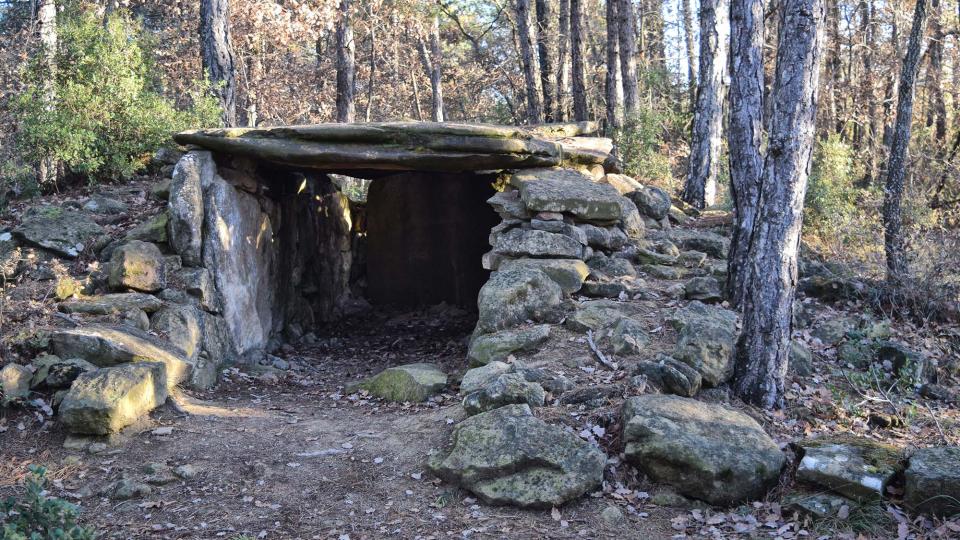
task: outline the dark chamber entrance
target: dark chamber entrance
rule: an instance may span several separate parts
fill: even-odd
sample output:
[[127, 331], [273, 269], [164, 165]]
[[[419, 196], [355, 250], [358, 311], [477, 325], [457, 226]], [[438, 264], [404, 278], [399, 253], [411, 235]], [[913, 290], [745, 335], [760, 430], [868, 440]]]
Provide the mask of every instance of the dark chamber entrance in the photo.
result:
[[491, 184], [495, 176], [464, 173], [429, 173], [409, 172], [377, 178], [371, 183], [366, 203], [366, 297], [373, 304], [418, 307], [444, 302], [474, 310], [479, 290], [488, 278], [488, 272], [482, 268], [481, 257], [488, 249], [488, 236], [491, 228], [499, 222], [498, 216], [485, 201], [495, 193]]

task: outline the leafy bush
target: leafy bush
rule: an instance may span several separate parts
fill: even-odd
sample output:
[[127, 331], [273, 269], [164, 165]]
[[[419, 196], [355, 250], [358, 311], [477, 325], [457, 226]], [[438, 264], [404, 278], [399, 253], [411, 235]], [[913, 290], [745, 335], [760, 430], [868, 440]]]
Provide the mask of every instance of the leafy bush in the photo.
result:
[[219, 117], [218, 104], [204, 85], [197, 82], [191, 96], [193, 105], [188, 111], [179, 111], [156, 90], [149, 41], [138, 23], [118, 10], [105, 23], [89, 9], [73, 8], [60, 15], [58, 49], [55, 54], [57, 70], [52, 77], [41, 53], [24, 70], [25, 90], [15, 99], [14, 110], [19, 126], [17, 149], [23, 161], [34, 164], [49, 158], [61, 163], [70, 171], [90, 177], [120, 178], [128, 177], [144, 167], [153, 151], [170, 143], [170, 134], [190, 127], [217, 125]]
[[662, 151], [663, 135], [669, 120], [668, 115], [653, 109], [640, 108], [637, 113], [625, 119], [624, 126], [615, 134], [615, 138], [625, 173], [642, 179], [666, 181], [672, 177], [669, 157]]
[[27, 480], [25, 493], [21, 500], [11, 497], [0, 503], [0, 540], [91, 540], [96, 538], [95, 530], [76, 524], [80, 511], [78, 507], [59, 498], [47, 496], [45, 489], [45, 469], [37, 466], [30, 466], [32, 476]]
[[848, 224], [858, 213], [857, 202], [860, 192], [853, 183], [863, 173], [854, 163], [854, 153], [852, 148], [841, 140], [839, 135], [833, 134], [828, 138], [819, 142], [815, 150], [810, 178], [805, 202], [809, 223], [822, 232], [829, 233], [838, 230]]

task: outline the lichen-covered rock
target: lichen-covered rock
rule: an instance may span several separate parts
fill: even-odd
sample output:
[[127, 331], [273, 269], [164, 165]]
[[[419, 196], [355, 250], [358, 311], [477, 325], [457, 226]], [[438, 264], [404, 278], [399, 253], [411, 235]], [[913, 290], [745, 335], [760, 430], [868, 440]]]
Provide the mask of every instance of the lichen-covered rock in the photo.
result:
[[215, 173], [215, 167], [211, 154], [204, 151], [192, 151], [184, 155], [178, 162], [174, 170], [170, 185], [169, 202], [170, 219], [168, 223], [169, 241], [172, 248], [182, 257], [185, 264], [195, 266], [201, 264], [202, 232], [204, 217], [204, 207], [202, 193], [202, 178], [212, 178]]
[[403, 402], [421, 402], [440, 392], [447, 385], [447, 375], [435, 365], [424, 363], [417, 363], [388, 368], [368, 380], [358, 384], [358, 387], [367, 391], [373, 395], [390, 401]]
[[106, 315], [126, 312], [132, 309], [139, 309], [151, 314], [162, 308], [163, 302], [155, 296], [138, 292], [130, 292], [128, 293], [116, 293], [87, 297], [76, 298], [60, 303], [58, 309], [66, 313], [78, 313], [100, 315]]
[[445, 480], [459, 485], [475, 494], [488, 503], [511, 505], [527, 508], [548, 508], [561, 505], [598, 487], [602, 481], [605, 457], [601, 450], [559, 427], [550, 425], [534, 417], [528, 405], [508, 405], [491, 411], [468, 418], [454, 428], [451, 448], [432, 457], [427, 465], [433, 472]]
[[648, 381], [664, 392], [692, 398], [699, 392], [702, 382], [702, 377], [698, 372], [689, 366], [666, 355], [660, 354], [652, 361], [641, 361], [635, 369], [637, 374], [646, 376]]
[[176, 279], [182, 284], [185, 291], [191, 296], [197, 299], [201, 308], [202, 309], [211, 313], [219, 313], [221, 309], [221, 302], [209, 270], [202, 267], [195, 268], [189, 267], [181, 269], [177, 274]]
[[192, 368], [190, 361], [183, 353], [160, 339], [147, 333], [127, 327], [114, 327], [98, 325], [88, 326], [56, 331], [50, 335], [50, 344], [54, 353], [61, 358], [80, 358], [100, 367], [107, 367], [127, 363], [152, 362], [164, 364], [166, 381], [171, 387], [188, 379]]
[[31, 370], [25, 366], [17, 364], [10, 363], [0, 368], [0, 391], [2, 395], [4, 403], [17, 399], [23, 399], [28, 397], [31, 388], [30, 384], [32, 376]]
[[154, 243], [168, 243], [168, 230], [169, 214], [163, 212], [140, 224], [126, 234], [124, 238], [127, 242], [135, 240]]
[[460, 384], [460, 393], [466, 395], [481, 389], [487, 384], [491, 382], [501, 375], [512, 371], [513, 366], [504, 362], [498, 361], [493, 361], [484, 365], [469, 369], [464, 375]]
[[878, 499], [883, 496], [885, 487], [897, 472], [900, 454], [896, 448], [865, 439], [843, 442], [834, 442], [830, 440], [819, 440], [801, 441], [797, 446], [803, 450], [803, 457], [797, 469], [797, 480], [830, 489], [844, 496], [854, 499]]
[[588, 245], [594, 248], [610, 251], [619, 250], [627, 243], [628, 239], [625, 233], [619, 227], [600, 227], [589, 224], [582, 224], [577, 227], [584, 233]]
[[677, 258], [678, 263], [687, 268], [699, 268], [703, 266], [707, 259], [707, 255], [701, 251], [690, 250], [689, 251], [685, 251], [679, 254]]
[[670, 280], [676, 280], [683, 279], [688, 273], [683, 270], [685, 269], [658, 264], [645, 264], [640, 267], [642, 271], [657, 279]]
[[665, 191], [659, 188], [651, 186], [641, 186], [641, 188], [634, 190], [627, 195], [636, 205], [640, 212], [652, 219], [657, 220], [661, 220], [667, 216], [672, 204], [669, 194]]
[[627, 460], [635, 465], [655, 481], [671, 485], [684, 495], [718, 505], [725, 506], [760, 497], [776, 483], [785, 458], [778, 446], [752, 418], [736, 410], [683, 397], [663, 395], [646, 395], [627, 399], [623, 409], [625, 455]]
[[550, 325], [543, 324], [514, 329], [504, 330], [490, 334], [478, 335], [471, 341], [468, 353], [470, 364], [476, 366], [486, 364], [490, 362], [504, 360], [511, 354], [518, 351], [529, 351], [538, 347], [550, 337]]
[[793, 340], [791, 344], [788, 368], [791, 373], [803, 377], [810, 376], [813, 372], [813, 356], [810, 350], [803, 343]]
[[182, 351], [186, 358], [195, 360], [200, 351], [202, 332], [200, 314], [194, 307], [183, 305], [166, 306], [156, 313], [150, 321], [150, 329], [167, 339], [170, 344]]
[[700, 301], [706, 303], [716, 303], [722, 301], [723, 297], [719, 282], [714, 277], [696, 277], [685, 283], [685, 296], [687, 299]]
[[569, 330], [584, 332], [588, 330], [596, 331], [616, 324], [624, 316], [629, 314], [629, 304], [608, 300], [590, 300], [580, 304], [572, 315], [568, 316], [564, 324]]
[[111, 267], [108, 280], [110, 287], [116, 290], [129, 289], [144, 292], [156, 292], [166, 287], [166, 265], [163, 255], [155, 244], [135, 240], [128, 243], [115, 250], [111, 259]]
[[580, 290], [589, 273], [589, 268], [582, 260], [572, 259], [534, 259], [523, 258], [508, 260], [499, 265], [499, 270], [507, 270], [511, 268], [534, 268], [542, 271], [560, 286], [565, 294], [571, 294]]
[[665, 237], [676, 245], [680, 246], [683, 250], [690, 250], [699, 251], [705, 253], [709, 256], [718, 259], [726, 259], [729, 251], [729, 238], [712, 232], [703, 230], [686, 228], [676, 228], [662, 233]]
[[847, 336], [848, 332], [855, 328], [855, 322], [845, 318], [842, 317], [825, 320], [815, 324], [810, 334], [826, 345], [836, 345]]
[[638, 275], [636, 270], [630, 261], [619, 257], [610, 257], [601, 253], [595, 253], [586, 263], [595, 277], [607, 279], [612, 279], [624, 277], [634, 278]]
[[649, 344], [649, 338], [641, 323], [633, 319], [626, 317], [620, 317], [605, 336], [614, 354], [620, 356], [638, 355], [642, 353]]
[[736, 327], [737, 317], [734, 312], [718, 307], [710, 306], [694, 301], [684, 308], [678, 309], [668, 320], [678, 331], [678, 341], [672, 356], [697, 370], [701, 375], [705, 384], [709, 386], [716, 386], [728, 380], [732, 373], [732, 358], [736, 337]]
[[534, 211], [560, 212], [571, 214], [583, 220], [594, 221], [619, 221], [621, 217], [620, 194], [610, 185], [596, 183], [579, 172], [568, 169], [528, 169], [518, 171], [511, 176], [510, 183], [520, 189], [520, 196], [525, 206]]
[[77, 358], [71, 358], [64, 360], [55, 355], [44, 354], [34, 359], [31, 363], [33, 370], [30, 387], [40, 389], [52, 389], [67, 388], [80, 374], [96, 370], [96, 366], [84, 360]]
[[946, 446], [944, 447], [931, 447], [920, 449], [910, 457], [909, 465], [905, 472], [905, 486], [904, 501], [907, 507], [917, 512], [945, 517], [960, 514], [960, 446]]
[[105, 215], [122, 213], [128, 211], [128, 206], [122, 202], [106, 196], [102, 194], [96, 194], [92, 196], [83, 204], [82, 209], [88, 212]]
[[129, 425], [163, 403], [168, 395], [164, 364], [152, 362], [143, 362], [107, 368], [81, 374], [73, 384], [61, 403], [59, 410], [60, 418], [70, 433], [101, 435], [111, 434]]
[[496, 241], [493, 246], [494, 252], [505, 256], [520, 257], [529, 256], [533, 257], [564, 258], [578, 259], [582, 257], [583, 251], [583, 245], [577, 240], [565, 235], [541, 230], [514, 228], [496, 237]]
[[487, 201], [503, 219], [528, 219], [531, 213], [524, 205], [520, 198], [518, 190], [506, 190], [508, 191], [498, 192], [488, 199]]
[[549, 321], [558, 318], [558, 308], [562, 300], [562, 288], [544, 272], [534, 268], [515, 267], [494, 272], [478, 293], [478, 313], [477, 332], [482, 334], [494, 332], [519, 325], [528, 320], [537, 321]]
[[19, 226], [13, 230], [13, 234], [25, 242], [48, 250], [60, 256], [68, 258], [75, 258], [98, 237], [105, 234], [105, 230], [84, 213], [67, 208], [45, 206], [29, 211]]
[[540, 230], [563, 235], [573, 239], [584, 246], [588, 245], [588, 239], [587, 235], [582, 228], [566, 222], [562, 219], [562, 214], [556, 213], [539, 213], [538, 216], [549, 215], [555, 215], [561, 217], [561, 219], [545, 219], [534, 218], [529, 223], [531, 229]]
[[503, 373], [485, 384], [480, 388], [466, 395], [462, 403], [464, 408], [468, 415], [474, 415], [511, 404], [527, 404], [532, 407], [544, 406], [545, 394], [543, 387], [539, 384], [527, 381], [522, 373]]

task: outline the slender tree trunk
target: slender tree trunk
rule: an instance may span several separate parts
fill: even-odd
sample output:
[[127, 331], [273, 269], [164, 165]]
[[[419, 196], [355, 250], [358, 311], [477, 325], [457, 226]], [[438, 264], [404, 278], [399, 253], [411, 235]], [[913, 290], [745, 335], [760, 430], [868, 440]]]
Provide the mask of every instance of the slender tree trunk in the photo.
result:
[[803, 209], [816, 126], [815, 122], [820, 64], [823, 52], [823, 25], [825, 13], [823, 0], [782, 0], [780, 36], [773, 96], [774, 102], [768, 147], [764, 165], [758, 218], [755, 224], [749, 262], [753, 267], [749, 292], [744, 297], [741, 333], [737, 344], [733, 390], [745, 401], [767, 408], [782, 406], [785, 379], [790, 351], [793, 302], [797, 277], [797, 261]]
[[613, 136], [622, 126], [622, 104], [618, 90], [619, 53], [618, 38], [619, 34], [617, 12], [619, 1], [615, 0], [606, 0], [606, 71], [605, 75], [606, 129], [607, 136]]
[[945, 38], [941, 19], [942, 11], [940, 0], [931, 0], [930, 28], [931, 32], [930, 42], [927, 52], [929, 60], [926, 84], [928, 91], [928, 108], [926, 122], [926, 126], [934, 128], [934, 139], [938, 143], [935, 152], [938, 159], [944, 155], [947, 124], [945, 103], [942, 84], [944, 42]]
[[525, 79], [528, 111], [527, 116], [528, 123], [534, 124], [543, 123], [543, 109], [539, 59], [535, 48], [537, 43], [536, 26], [532, 24], [533, 16], [530, 7], [530, 0], [516, 0], [515, 4], [517, 23], [517, 27], [522, 65]]
[[627, 119], [636, 115], [639, 106], [636, 58], [637, 54], [636, 35], [636, 22], [633, 9], [632, 0], [607, 0], [618, 2], [617, 11], [617, 23], [619, 35], [619, 54], [622, 84], [624, 93], [624, 114]]
[[866, 127], [866, 142], [863, 149], [866, 155], [866, 161], [864, 185], [872, 185], [877, 175], [877, 159], [878, 147], [877, 143], [878, 129], [881, 119], [877, 113], [877, 102], [875, 94], [873, 66], [874, 50], [876, 45], [875, 34], [875, 27], [873, 21], [873, 1], [860, 0], [861, 22], [860, 30], [863, 41], [863, 76], [861, 80], [860, 96], [861, 106], [865, 105], [867, 109], [866, 116], [862, 121]]
[[902, 227], [901, 201], [903, 194], [909, 143], [911, 135], [911, 128], [915, 81], [921, 55], [922, 37], [926, 15], [926, 0], [917, 0], [914, 14], [913, 23], [906, 52], [901, 70], [898, 91], [897, 113], [887, 168], [887, 176], [884, 194], [883, 217], [885, 232], [885, 245], [888, 281], [893, 284], [900, 284], [907, 275], [907, 264]]
[[579, 121], [587, 121], [589, 117], [586, 93], [583, 36], [583, 12], [581, 0], [570, 0], [570, 29], [572, 73], [572, 85], [574, 120]]
[[[45, 108], [50, 111], [56, 110], [56, 88], [58, 35], [56, 15], [57, 9], [55, 0], [41, 0], [37, 13], [38, 32], [42, 49], [40, 53], [43, 59], [45, 70], [43, 85]], [[39, 182], [41, 185], [57, 181], [58, 163], [51, 157], [46, 157], [40, 160], [38, 171]]]
[[431, 103], [431, 117], [434, 122], [445, 122], [442, 88], [442, 51], [440, 43], [439, 26], [439, 18], [434, 15], [429, 38], [430, 42], [429, 51], [423, 38], [418, 39], [419, 53], [424, 69], [430, 78], [432, 94]]
[[557, 86], [557, 65], [555, 61], [556, 43], [557, 43], [556, 22], [554, 18], [553, 0], [536, 0], [536, 10], [538, 45], [541, 85], [543, 93], [543, 98], [545, 121], [550, 122], [557, 120], [558, 97]]
[[423, 113], [420, 102], [419, 89], [417, 79], [413, 69], [410, 69], [410, 77], [412, 85], [414, 101], [413, 99], [414, 112], [418, 121], [424, 121]]
[[697, 101], [694, 116], [689, 169], [682, 197], [684, 201], [700, 209], [716, 203], [716, 178], [719, 170], [723, 116], [723, 105], [728, 77], [728, 50], [730, 31], [728, 0], [700, 0], [700, 73], [702, 77], [698, 85]]
[[840, 20], [839, 5], [839, 0], [827, 0], [827, 47], [825, 63], [826, 78], [825, 85], [825, 90], [827, 106], [821, 119], [824, 134], [838, 133], [842, 130], [838, 100], [841, 67], [839, 29]]
[[680, 6], [683, 25], [688, 73], [688, 87], [691, 107], [695, 105], [698, 78], [697, 64], [694, 41], [694, 31], [691, 13], [691, 0], [680, 0]]
[[200, 38], [202, 53], [202, 66], [213, 86], [222, 108], [222, 118], [225, 126], [232, 127], [237, 125], [235, 67], [233, 52], [230, 37], [229, 14], [229, 0], [201, 0], [200, 13]]
[[339, 11], [336, 26], [337, 84], [336, 99], [337, 114], [336, 118], [337, 122], [350, 123], [355, 121], [355, 103], [356, 81], [355, 48], [353, 29], [350, 14], [352, 0], [340, 0]]
[[731, 50], [731, 74], [729, 127], [727, 133], [731, 187], [735, 216], [728, 260], [727, 293], [733, 307], [741, 305], [750, 271], [747, 261], [759, 198], [763, 159], [760, 151], [763, 132], [763, 114], [764, 76], [762, 48], [764, 41], [764, 21], [763, 0], [730, 0]]
[[365, 122], [370, 122], [371, 118], [371, 110], [374, 97], [374, 93], [376, 69], [376, 28], [377, 22], [373, 10], [372, 3], [369, 7], [370, 13], [369, 33], [370, 47], [369, 72], [367, 88], [367, 98], [364, 115]]
[[563, 121], [567, 118], [570, 105], [570, 96], [571, 92], [570, 85], [569, 45], [570, 39], [570, 0], [559, 0], [558, 58], [557, 67], [557, 113], [556, 117], [558, 121]]

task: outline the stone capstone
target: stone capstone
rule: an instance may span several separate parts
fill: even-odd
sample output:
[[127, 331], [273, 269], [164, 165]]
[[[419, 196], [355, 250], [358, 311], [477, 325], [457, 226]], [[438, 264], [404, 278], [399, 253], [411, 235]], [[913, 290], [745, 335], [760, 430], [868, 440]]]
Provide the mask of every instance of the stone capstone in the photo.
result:
[[611, 185], [595, 183], [579, 172], [567, 169], [529, 169], [516, 172], [510, 177], [510, 183], [519, 188], [521, 198], [526, 208], [538, 212], [555, 212], [568, 213], [582, 220], [591, 221], [620, 221], [621, 215], [620, 194]]
[[116, 290], [129, 289], [144, 292], [156, 292], [166, 287], [166, 265], [163, 255], [155, 244], [135, 240], [125, 244], [114, 251], [111, 260], [111, 267], [108, 280], [110, 287]]
[[491, 362], [504, 360], [511, 354], [518, 351], [527, 351], [534, 350], [550, 337], [550, 325], [542, 324], [521, 328], [504, 330], [490, 334], [478, 335], [471, 341], [467, 355], [471, 365], [477, 366], [486, 364]]
[[960, 514], [960, 447], [955, 446], [921, 448], [910, 457], [909, 465], [904, 474], [905, 480], [904, 502], [907, 507], [917, 512], [946, 517]]
[[502, 504], [530, 508], [547, 508], [559, 506], [596, 488], [601, 484], [606, 457], [600, 450], [560, 427], [554, 426], [534, 417], [527, 404], [506, 406], [473, 416], [461, 422], [454, 428], [451, 448], [430, 458], [428, 465], [432, 472], [446, 481], [460, 485], [490, 504]]
[[196, 266], [201, 264], [202, 230], [204, 219], [204, 207], [202, 190], [203, 178], [214, 178], [215, 166], [210, 152], [200, 151], [192, 151], [184, 155], [176, 164], [170, 185], [168, 234], [171, 247], [181, 256], [186, 265]]
[[154, 313], [162, 307], [163, 302], [155, 296], [137, 292], [115, 293], [96, 296], [76, 298], [62, 302], [57, 306], [59, 310], [66, 313], [78, 313], [98, 315], [106, 315], [126, 312], [132, 309], [139, 309], [148, 313]]
[[557, 311], [562, 299], [562, 289], [544, 272], [534, 268], [514, 267], [493, 273], [481, 289], [478, 296], [478, 320], [476, 329], [477, 333], [490, 333], [516, 326], [529, 320], [538, 321], [549, 321], [557, 318]]
[[672, 356], [694, 368], [701, 374], [706, 386], [717, 386], [730, 378], [733, 369], [732, 358], [736, 337], [737, 316], [734, 312], [718, 307], [710, 306], [694, 301], [687, 306], [676, 311], [667, 321], [678, 331], [678, 341]]
[[542, 271], [560, 286], [564, 294], [571, 294], [580, 290], [589, 273], [588, 265], [579, 259], [531, 259], [523, 258], [519, 259], [506, 260], [499, 265], [499, 270], [508, 270], [512, 268], [534, 268]]
[[462, 403], [464, 408], [468, 415], [474, 415], [511, 404], [527, 404], [532, 407], [539, 407], [544, 405], [545, 399], [545, 392], [542, 386], [534, 382], [528, 382], [522, 374], [514, 372], [502, 374], [485, 384], [480, 388], [466, 395]]
[[59, 410], [60, 418], [70, 433], [100, 435], [107, 435], [118, 431], [162, 404], [167, 398], [166, 376], [163, 363], [144, 362], [101, 369], [80, 375], [73, 384], [61, 403]]
[[785, 460], [784, 455], [776, 444], [753, 419], [741, 412], [716, 405], [710, 405], [693, 399], [666, 395], [645, 395], [627, 399], [623, 408], [625, 454], [627, 461], [633, 463], [653, 480], [671, 485], [684, 495], [716, 505], [725, 506], [761, 497], [776, 483]]
[[371, 394], [389, 401], [404, 402], [421, 402], [440, 392], [447, 385], [447, 375], [435, 365], [424, 363], [416, 363], [386, 369], [368, 380], [358, 384], [359, 388], [367, 391]]
[[62, 257], [75, 258], [97, 238], [105, 234], [104, 229], [90, 218], [87, 214], [68, 208], [45, 206], [29, 211], [19, 226], [13, 229], [14, 235], [29, 244], [46, 249]]

